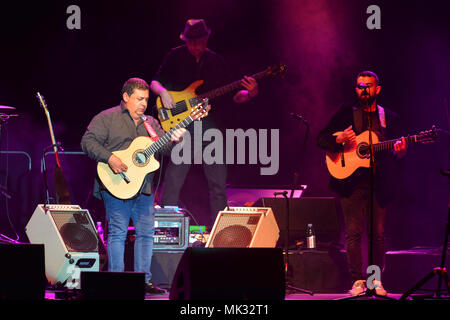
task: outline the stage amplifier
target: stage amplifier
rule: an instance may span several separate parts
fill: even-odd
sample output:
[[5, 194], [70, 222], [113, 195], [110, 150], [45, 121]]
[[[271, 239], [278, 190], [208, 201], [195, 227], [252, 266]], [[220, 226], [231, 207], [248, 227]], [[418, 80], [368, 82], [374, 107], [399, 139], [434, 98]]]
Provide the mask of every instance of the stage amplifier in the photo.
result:
[[[166, 208], [155, 208], [155, 218], [154, 251], [184, 250], [188, 247], [189, 241], [189, 218], [184, 215], [177, 207]], [[134, 228], [130, 226], [129, 232], [134, 233]]]

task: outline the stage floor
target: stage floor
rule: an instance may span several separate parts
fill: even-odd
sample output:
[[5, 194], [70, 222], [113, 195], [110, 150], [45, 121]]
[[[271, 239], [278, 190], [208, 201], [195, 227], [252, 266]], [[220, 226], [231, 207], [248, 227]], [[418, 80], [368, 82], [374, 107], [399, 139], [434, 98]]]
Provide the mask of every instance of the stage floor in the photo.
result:
[[[345, 293], [318, 293], [311, 295], [303, 293], [293, 293], [289, 294], [286, 294], [285, 301], [293, 301], [297, 300], [302, 301], [328, 301], [344, 299], [352, 296]], [[145, 300], [150, 301], [169, 301], [169, 293], [165, 294], [159, 295], [146, 295]], [[45, 295], [45, 299], [50, 300], [66, 300], [61, 295], [52, 291], [47, 291]], [[401, 293], [389, 293], [387, 297], [399, 300], [402, 295]], [[366, 298], [370, 300], [375, 298]]]
[[[349, 294], [341, 293], [323, 293], [311, 295], [302, 293], [297, 294], [287, 294], [284, 300], [301, 300], [305, 301], [326, 300], [337, 300], [349, 297], [351, 296]], [[169, 300], [169, 294], [163, 295], [156, 295], [146, 296], [146, 300]], [[398, 300], [403, 294], [389, 294], [388, 297], [393, 298]]]

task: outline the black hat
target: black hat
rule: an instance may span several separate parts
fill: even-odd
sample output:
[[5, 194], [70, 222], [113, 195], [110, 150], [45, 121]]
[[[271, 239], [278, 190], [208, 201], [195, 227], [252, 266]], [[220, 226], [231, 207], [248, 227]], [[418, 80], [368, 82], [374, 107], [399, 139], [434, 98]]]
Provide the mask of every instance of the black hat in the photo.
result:
[[206, 25], [205, 21], [202, 19], [189, 19], [186, 23], [184, 31], [181, 35], [180, 33], [180, 37], [183, 41], [194, 40], [199, 40], [207, 38], [210, 35], [211, 31]]

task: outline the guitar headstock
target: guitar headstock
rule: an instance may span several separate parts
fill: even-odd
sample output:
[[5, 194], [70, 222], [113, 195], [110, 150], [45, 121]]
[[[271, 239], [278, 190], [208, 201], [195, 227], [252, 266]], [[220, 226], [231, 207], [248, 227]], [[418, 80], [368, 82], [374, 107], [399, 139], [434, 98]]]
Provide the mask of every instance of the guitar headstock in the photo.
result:
[[45, 111], [48, 112], [47, 107], [47, 105], [43, 96], [38, 92], [37, 92], [36, 96], [38, 99], [40, 104]]
[[416, 137], [418, 143], [432, 143], [436, 141], [437, 139], [437, 130], [435, 126], [433, 124], [432, 129], [420, 132]]
[[190, 115], [194, 121], [206, 117], [210, 109], [209, 104], [209, 99], [207, 98], [205, 98], [198, 104], [196, 106], [192, 108], [192, 111]]
[[279, 63], [281, 64], [269, 66], [266, 70], [266, 74], [269, 75], [275, 76], [286, 73], [287, 69], [287, 67], [285, 64]]

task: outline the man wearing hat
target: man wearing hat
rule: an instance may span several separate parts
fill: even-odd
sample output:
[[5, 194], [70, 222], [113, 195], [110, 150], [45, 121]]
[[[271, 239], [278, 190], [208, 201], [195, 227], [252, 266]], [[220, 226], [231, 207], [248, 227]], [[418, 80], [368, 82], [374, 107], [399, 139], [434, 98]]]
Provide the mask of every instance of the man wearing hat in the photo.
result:
[[[188, 19], [184, 31], [179, 37], [186, 44], [172, 49], [164, 57], [163, 62], [154, 76], [150, 86], [152, 92], [160, 97], [164, 108], [170, 109], [175, 107], [175, 102], [168, 91], [182, 91], [195, 81], [200, 80], [204, 81], [203, 85], [198, 88], [197, 95], [229, 84], [231, 79], [228, 68], [222, 56], [208, 48], [207, 43], [211, 32], [203, 19]], [[226, 188], [226, 164], [207, 164], [203, 162], [203, 169], [208, 183], [209, 193], [210, 216], [208, 224], [211, 228], [214, 223], [217, 213], [227, 207]], [[190, 168], [190, 164], [183, 164], [176, 165], [171, 161], [167, 167], [164, 179], [165, 183], [160, 204], [167, 206], [178, 206], [179, 195], [187, 174]], [[245, 76], [241, 81], [242, 87], [233, 97], [234, 103], [242, 103], [250, 100], [258, 94], [258, 85], [254, 78]], [[202, 119], [202, 131], [217, 127], [214, 117], [214, 112], [210, 112], [208, 117]], [[193, 138], [193, 124], [186, 128]], [[220, 105], [221, 101], [216, 101], [215, 105]]]

